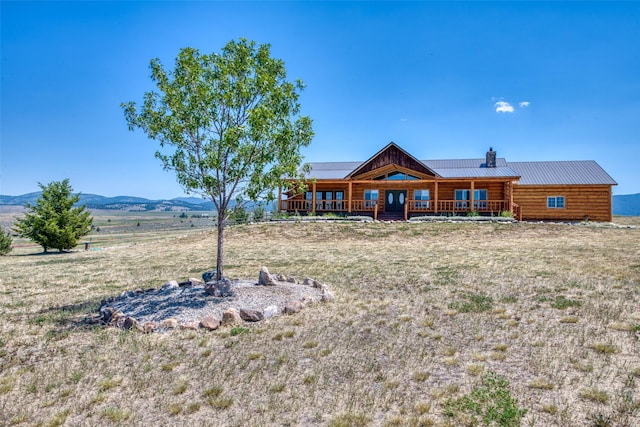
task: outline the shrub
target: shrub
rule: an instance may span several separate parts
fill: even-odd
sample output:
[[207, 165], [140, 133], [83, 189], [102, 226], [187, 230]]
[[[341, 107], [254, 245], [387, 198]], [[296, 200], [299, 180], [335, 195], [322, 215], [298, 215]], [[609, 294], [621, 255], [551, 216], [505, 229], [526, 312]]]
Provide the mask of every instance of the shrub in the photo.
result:
[[264, 221], [266, 212], [262, 204], [259, 204], [254, 208], [252, 218], [253, 216], [253, 221], [258, 222]]
[[511, 396], [508, 381], [494, 372], [489, 371], [482, 377], [481, 384], [473, 388], [469, 394], [455, 400], [448, 399], [444, 406], [444, 414], [448, 417], [460, 417], [472, 420], [474, 425], [494, 426], [515, 427], [520, 426], [527, 409], [519, 409], [517, 400]]
[[5, 255], [9, 253], [12, 249], [12, 238], [10, 234], [9, 230], [0, 230], [0, 255]]

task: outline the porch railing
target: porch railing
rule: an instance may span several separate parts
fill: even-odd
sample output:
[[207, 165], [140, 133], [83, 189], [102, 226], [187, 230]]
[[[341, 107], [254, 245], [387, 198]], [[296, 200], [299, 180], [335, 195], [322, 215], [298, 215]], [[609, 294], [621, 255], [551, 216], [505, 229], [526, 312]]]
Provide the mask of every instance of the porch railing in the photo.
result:
[[[477, 200], [473, 202], [466, 200], [438, 200], [437, 203], [432, 200], [406, 200], [406, 209], [409, 214], [447, 213], [451, 213], [455, 214], [475, 211], [481, 213], [489, 213], [498, 214], [504, 211], [511, 211], [516, 219], [520, 216], [520, 207], [515, 203], [511, 206], [503, 200]], [[315, 201], [315, 208], [312, 200], [281, 200], [280, 207], [280, 211], [299, 212], [317, 212], [321, 213], [330, 212], [349, 212], [349, 205], [347, 200], [341, 199], [319, 199]], [[351, 200], [351, 212], [374, 212], [378, 202], [374, 200]]]

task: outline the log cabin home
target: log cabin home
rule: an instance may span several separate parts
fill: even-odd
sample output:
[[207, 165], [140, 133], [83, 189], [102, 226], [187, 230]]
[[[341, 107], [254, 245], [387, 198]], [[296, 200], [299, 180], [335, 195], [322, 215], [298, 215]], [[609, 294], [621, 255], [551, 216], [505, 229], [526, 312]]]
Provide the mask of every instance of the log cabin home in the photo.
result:
[[298, 194], [291, 188], [278, 193], [278, 211], [303, 215], [321, 215], [330, 213], [341, 215], [364, 215], [383, 220], [406, 220], [412, 217], [437, 215], [452, 216], [468, 215], [511, 216], [518, 220], [601, 221], [612, 221], [612, 186], [618, 184], [594, 161], [562, 161], [508, 162], [490, 148], [484, 158], [444, 160], [419, 160], [392, 142], [364, 162], [332, 162], [310, 163], [310, 170], [306, 175], [306, 191]]

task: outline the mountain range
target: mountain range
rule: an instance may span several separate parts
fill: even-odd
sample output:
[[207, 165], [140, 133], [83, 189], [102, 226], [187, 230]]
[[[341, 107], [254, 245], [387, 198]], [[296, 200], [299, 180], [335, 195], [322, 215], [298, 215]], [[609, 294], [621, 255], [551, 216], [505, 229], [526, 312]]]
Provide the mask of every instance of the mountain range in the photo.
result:
[[[215, 211], [213, 203], [202, 198], [190, 197], [180, 197], [167, 200], [152, 200], [140, 197], [124, 196], [108, 197], [92, 194], [81, 194], [79, 203], [84, 204], [90, 209], [120, 210], [129, 211]], [[640, 193], [627, 195], [613, 195], [613, 215], [640, 216]], [[28, 203], [34, 204], [42, 192], [35, 192], [18, 196], [0, 195], [0, 205], [15, 205], [20, 206]]]
[[[215, 210], [213, 203], [202, 198], [190, 197], [181, 197], [168, 200], [152, 200], [140, 197], [124, 196], [108, 197], [92, 194], [80, 194], [79, 204], [83, 204], [90, 209], [120, 210], [129, 211], [173, 211], [182, 210], [193, 211], [210, 211]], [[18, 196], [0, 195], [0, 205], [23, 205], [26, 203], [34, 204], [42, 192], [35, 192]]]

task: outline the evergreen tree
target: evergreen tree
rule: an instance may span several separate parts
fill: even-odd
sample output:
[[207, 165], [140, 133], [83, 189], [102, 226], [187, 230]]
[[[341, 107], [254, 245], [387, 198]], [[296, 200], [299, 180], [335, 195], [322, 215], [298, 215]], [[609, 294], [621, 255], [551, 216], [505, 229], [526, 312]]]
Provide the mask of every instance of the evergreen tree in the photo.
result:
[[0, 227], [0, 255], [5, 255], [9, 253], [12, 249], [12, 238], [10, 233], [9, 230], [2, 230]]
[[61, 252], [75, 247], [79, 238], [86, 235], [90, 232], [93, 219], [85, 206], [73, 207], [80, 199], [80, 194], [71, 195], [72, 189], [68, 179], [61, 181], [55, 181], [47, 185], [38, 184], [42, 190], [42, 194], [33, 205], [28, 202], [25, 206], [28, 211], [23, 218], [17, 219], [14, 228], [20, 236], [27, 238], [41, 245], [45, 253], [51, 248], [57, 249]]

